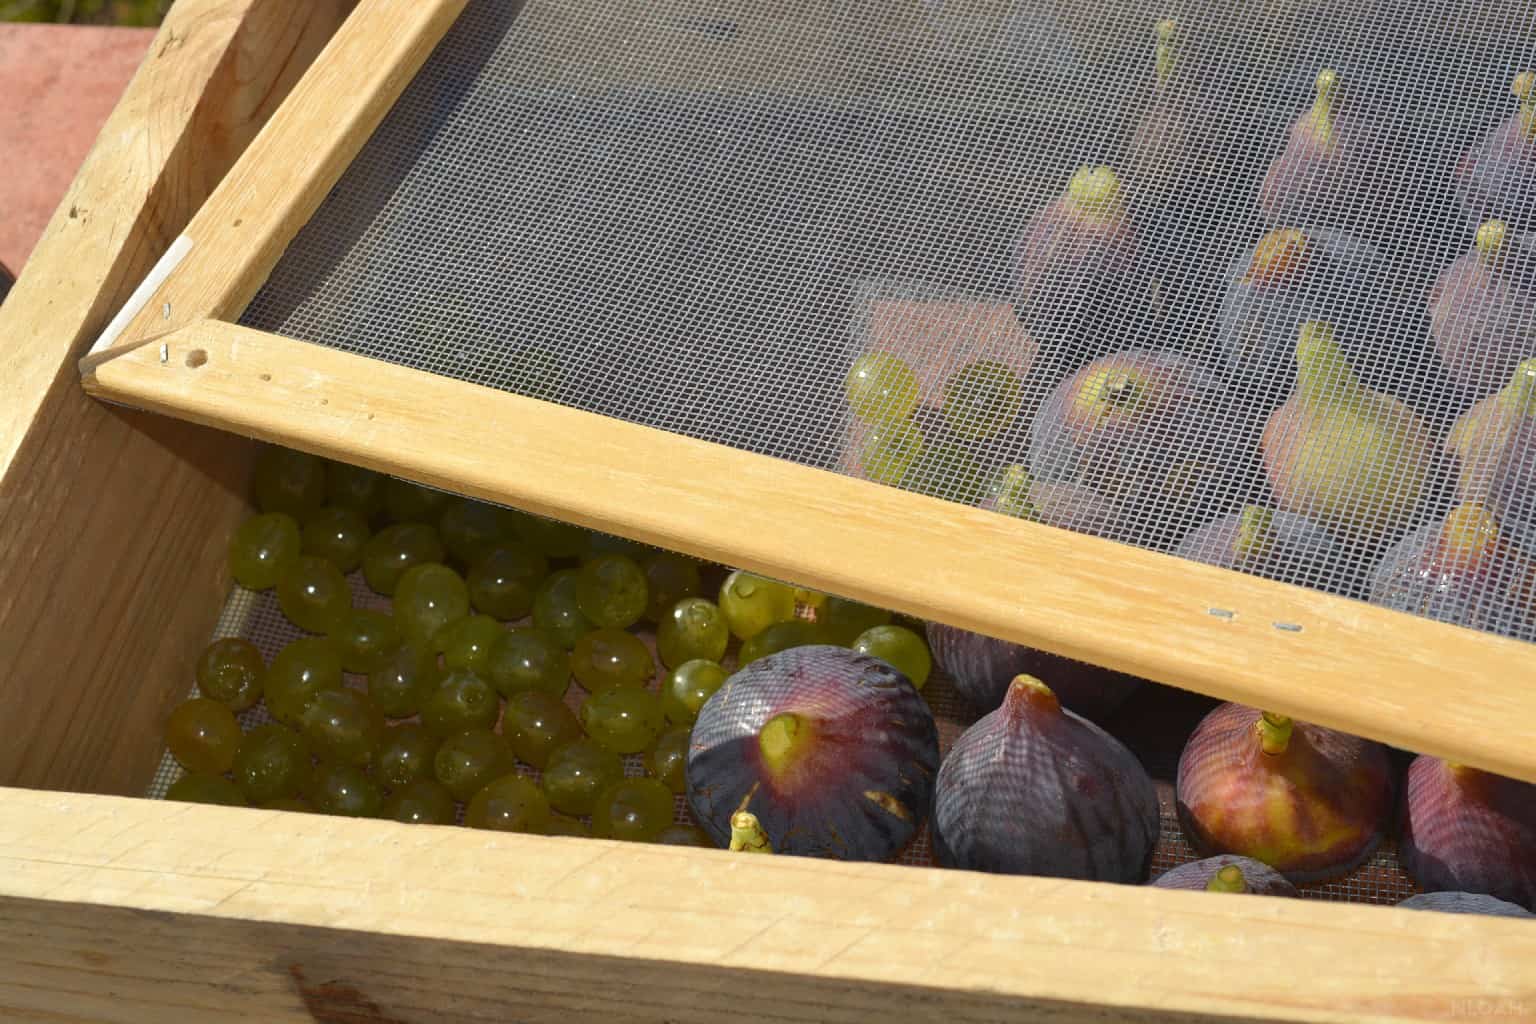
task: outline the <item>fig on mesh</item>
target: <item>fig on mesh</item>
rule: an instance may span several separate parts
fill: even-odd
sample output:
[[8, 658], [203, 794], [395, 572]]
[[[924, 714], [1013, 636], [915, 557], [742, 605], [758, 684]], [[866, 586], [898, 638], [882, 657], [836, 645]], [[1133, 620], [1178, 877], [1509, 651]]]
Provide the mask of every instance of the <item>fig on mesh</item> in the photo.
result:
[[1070, 710], [1086, 718], [1100, 719], [1114, 712], [1146, 681], [1141, 678], [934, 621], [926, 624], [926, 636], [933, 661], [950, 677], [956, 690], [978, 713], [996, 709], [1016, 676], [1027, 675], [1051, 679], [1058, 699]]
[[1022, 465], [1010, 464], [999, 470], [993, 478], [981, 507], [1007, 515], [1103, 537], [1114, 529], [1117, 511], [1112, 503], [1092, 488], [1076, 483], [1055, 483], [1037, 479]]
[[1512, 238], [1505, 222], [1493, 220], [1479, 226], [1473, 251], [1458, 258], [1439, 275], [1428, 296], [1431, 335], [1440, 358], [1452, 380], [1469, 393], [1484, 394], [1506, 381], [1522, 359], [1536, 355], [1536, 240]]
[[1199, 724], [1181, 752], [1176, 779], [1176, 805], [1181, 824], [1196, 849], [1205, 855], [1234, 854], [1264, 862], [1298, 885], [1341, 876], [1365, 861], [1382, 841], [1393, 810], [1394, 783], [1389, 753], [1382, 745], [1343, 733], [1230, 702], [1213, 710]]
[[756, 817], [774, 853], [878, 861], [891, 858], [915, 835], [930, 808], [939, 755], [936, 725], [925, 701], [909, 680], [886, 662], [840, 647], [808, 645], [768, 654], [734, 673], [705, 703], [692, 730], [686, 773], [688, 799], [696, 820], [722, 848], [731, 842], [733, 817], [744, 810]]
[[1399, 856], [1408, 875], [1424, 890], [1481, 893], [1536, 911], [1536, 786], [1423, 754], [1409, 765], [1405, 789]]
[[1525, 918], [1536, 917], [1532, 912], [1512, 903], [1485, 894], [1458, 892], [1435, 892], [1412, 895], [1395, 905], [1400, 908], [1412, 910]]
[[1314, 80], [1315, 97], [1310, 108], [1295, 118], [1290, 127], [1286, 147], [1272, 162], [1260, 189], [1259, 205], [1266, 221], [1274, 227], [1296, 226], [1306, 230], [1350, 226], [1351, 222], [1371, 217], [1379, 207], [1374, 196], [1381, 174], [1374, 155], [1380, 150], [1375, 129], [1346, 105], [1338, 72], [1333, 69], [1322, 69]]
[[1299, 896], [1296, 887], [1280, 873], [1266, 864], [1250, 858], [1232, 855], [1217, 855], [1179, 865], [1163, 873], [1149, 883], [1154, 887], [1175, 889], [1292, 897]]
[[1525, 69], [1516, 75], [1511, 84], [1511, 92], [1519, 102], [1517, 111], [1487, 133], [1479, 145], [1465, 155], [1455, 170], [1455, 183], [1463, 206], [1472, 225], [1493, 218], [1502, 219], [1521, 231], [1536, 230], [1536, 73]]
[[1159, 806], [1153, 782], [1130, 750], [1097, 726], [1063, 707], [1052, 690], [1037, 678], [1021, 675], [1011, 682], [1001, 705], [966, 730], [956, 741], [938, 772], [931, 829], [936, 861], [943, 866], [998, 873], [1027, 874], [1126, 883], [1145, 880], [1159, 831]]
[[1326, 578], [1328, 567], [1337, 554], [1337, 544], [1329, 533], [1302, 516], [1248, 504], [1237, 512], [1220, 517], [1193, 530], [1178, 544], [1172, 553], [1195, 561], [1275, 579], [1297, 580]]
[[1536, 357], [1519, 362], [1503, 388], [1478, 402], [1458, 418], [1447, 434], [1442, 448], [1457, 464], [1457, 496], [1464, 500], [1484, 500], [1493, 492], [1505, 454], [1527, 420], [1536, 419]]
[[1190, 139], [1192, 118], [1187, 76], [1180, 73], [1178, 25], [1173, 18], [1164, 18], [1154, 26], [1154, 56], [1155, 78], [1150, 102], [1140, 118], [1130, 140], [1128, 162], [1130, 185], [1138, 197], [1157, 201], [1174, 192], [1185, 175], [1192, 157]]

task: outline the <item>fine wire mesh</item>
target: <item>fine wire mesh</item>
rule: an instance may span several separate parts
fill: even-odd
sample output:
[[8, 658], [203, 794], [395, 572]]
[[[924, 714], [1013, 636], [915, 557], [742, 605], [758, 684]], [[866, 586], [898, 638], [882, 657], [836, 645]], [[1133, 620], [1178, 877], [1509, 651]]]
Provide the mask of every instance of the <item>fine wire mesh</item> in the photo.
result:
[[[1051, 523], [1526, 639], [1535, 637], [1536, 427], [1489, 398], [1536, 349], [1536, 136], [1525, 138], [1510, 82], [1536, 62], [1536, 8], [1517, 2], [1264, 3], [868, 2], [769, 4], [691, 0], [587, 4], [474, 0], [286, 254], [242, 318], [251, 326], [676, 432], [975, 504], [994, 502]], [[869, 351], [897, 354], [915, 376], [853, 416], [843, 390], [851, 364]], [[1354, 375], [1314, 367], [1306, 398], [1290, 402], [1300, 324], [1325, 320]], [[1003, 399], [944, 386], [976, 361], [1003, 365], [1021, 384]], [[1473, 255], [1475, 227], [1496, 215], [1510, 225], [1504, 244], [1485, 260]], [[1332, 106], [1313, 118], [1314, 81], [1324, 67], [1338, 71]], [[1061, 198], [1077, 167], [1114, 168], [1086, 181], [1088, 204]], [[1475, 502], [1499, 524], [1463, 514], [1441, 529], [1454, 506]], [[995, 494], [1001, 468], [1022, 467], [1013, 495]], [[1470, 441], [1454, 459], [1443, 445], [1458, 420]], [[1160, 51], [1153, 25], [1172, 14], [1178, 27]]]

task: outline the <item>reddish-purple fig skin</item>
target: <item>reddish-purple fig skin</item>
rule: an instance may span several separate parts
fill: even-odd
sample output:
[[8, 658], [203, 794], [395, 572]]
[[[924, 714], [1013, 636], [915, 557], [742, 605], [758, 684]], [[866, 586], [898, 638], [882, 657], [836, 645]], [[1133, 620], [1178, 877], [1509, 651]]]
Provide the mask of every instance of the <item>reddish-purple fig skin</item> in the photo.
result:
[[1485, 894], [1458, 892], [1437, 892], [1416, 894], [1398, 903], [1396, 907], [1412, 910], [1525, 918], [1532, 918], [1536, 915], [1514, 904]]
[[1098, 726], [1061, 707], [1049, 690], [1020, 682], [1011, 686], [1001, 706], [977, 722], [958, 738], [939, 771], [931, 829], [936, 861], [943, 866], [997, 873], [1026, 874], [1126, 883], [1144, 881], [1159, 832], [1159, 807], [1153, 782], [1132, 753]]
[[1294, 883], [1305, 884], [1343, 875], [1367, 859], [1384, 837], [1394, 806], [1394, 782], [1389, 752], [1380, 744], [1308, 723], [1294, 723], [1288, 745], [1282, 753], [1270, 754], [1263, 751], [1257, 726], [1261, 711], [1230, 702], [1211, 711], [1191, 735], [1180, 757], [1176, 782], [1177, 810], [1185, 832], [1202, 855], [1233, 853], [1267, 863]]
[[1455, 171], [1456, 187], [1470, 222], [1475, 225], [1492, 218], [1503, 219], [1522, 231], [1536, 229], [1536, 140], [1525, 129], [1522, 114], [1515, 113], [1489, 132], [1479, 147], [1464, 154]]
[[1185, 890], [1205, 890], [1213, 877], [1224, 867], [1235, 865], [1241, 870], [1250, 894], [1297, 898], [1298, 892], [1295, 886], [1281, 874], [1262, 862], [1244, 857], [1232, 855], [1219, 855], [1179, 865], [1160, 875], [1149, 884], [1155, 887]]
[[925, 630], [934, 662], [951, 677], [958, 692], [980, 713], [997, 709], [1014, 678], [1022, 673], [1047, 681], [1065, 707], [1086, 718], [1101, 718], [1112, 713], [1145, 682], [1140, 678], [955, 627], [929, 622]]
[[[686, 775], [688, 800], [698, 822], [722, 848], [729, 844], [731, 815], [744, 808], [757, 816], [775, 853], [874, 861], [891, 859], [914, 836], [931, 804], [934, 778], [939, 766], [937, 729], [928, 706], [908, 678], [884, 662], [840, 647], [814, 645], [792, 648], [759, 659], [733, 674], [705, 704], [692, 730]], [[802, 739], [776, 769], [765, 755], [760, 737], [770, 720], [791, 713], [805, 724]]]
[[1036, 338], [1055, 339], [1071, 328], [1077, 312], [1088, 305], [1096, 293], [1131, 279], [1137, 262], [1138, 238], [1129, 216], [1123, 214], [1099, 217], [1081, 215], [1071, 197], [1065, 194], [1047, 205], [1032, 219], [1017, 245], [1014, 302], [1018, 314]]
[[1329, 533], [1302, 516], [1285, 512], [1277, 512], [1272, 515], [1266, 544], [1251, 551], [1240, 551], [1242, 532], [1242, 516], [1240, 512], [1226, 515], [1198, 527], [1185, 536], [1172, 553], [1192, 560], [1275, 579], [1324, 578], [1335, 552], [1336, 544]]
[[1380, 175], [1374, 154], [1380, 150], [1375, 131], [1369, 124], [1347, 112], [1334, 112], [1332, 137], [1326, 140], [1318, 135], [1311, 110], [1303, 111], [1292, 123], [1286, 148], [1273, 160], [1260, 189], [1259, 205], [1266, 221], [1275, 227], [1294, 226], [1310, 230], [1352, 226], [1352, 217], [1376, 208], [1373, 197]]
[[1536, 911], [1536, 786], [1421, 755], [1409, 767], [1404, 797], [1403, 823], [1399, 854], [1406, 871], [1423, 889], [1481, 893]]
[[1443, 270], [1430, 290], [1427, 304], [1433, 343], [1449, 375], [1462, 389], [1474, 394], [1487, 394], [1507, 382], [1521, 360], [1536, 353], [1536, 238], [1509, 239], [1501, 256], [1491, 261], [1474, 251], [1460, 257]]

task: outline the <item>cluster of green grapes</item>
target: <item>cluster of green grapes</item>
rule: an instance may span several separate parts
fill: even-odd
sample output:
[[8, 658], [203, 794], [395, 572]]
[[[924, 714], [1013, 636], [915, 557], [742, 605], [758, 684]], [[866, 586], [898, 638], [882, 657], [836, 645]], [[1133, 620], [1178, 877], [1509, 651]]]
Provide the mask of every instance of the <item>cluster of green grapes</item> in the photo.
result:
[[[707, 576], [726, 572], [682, 556], [286, 450], [264, 450], [254, 480], [259, 513], [237, 528], [229, 547], [234, 580], [250, 590], [272, 590], [284, 616], [307, 634], [287, 644], [268, 664], [247, 639], [218, 639], [204, 651], [195, 669], [199, 695], [175, 708], [166, 727], [167, 748], [186, 773], [170, 787], [168, 798], [442, 824], [458, 820], [479, 828], [712, 846], [700, 828], [674, 825], [675, 795], [683, 793], [690, 729], [702, 706], [727, 678], [728, 668], [792, 646], [815, 643], [847, 644], [897, 665], [921, 688], [932, 666], [924, 640], [882, 611], [737, 571], [724, 577], [715, 602], [705, 598]], [[354, 606], [347, 574], [360, 571], [369, 588], [389, 600], [390, 612]], [[236, 716], [260, 701], [273, 721], [242, 732]], [[646, 776], [626, 777], [624, 758], [640, 756]], [[346, 685], [348, 675], [366, 677], [366, 689]], [[583, 695], [570, 700], [573, 676]]]

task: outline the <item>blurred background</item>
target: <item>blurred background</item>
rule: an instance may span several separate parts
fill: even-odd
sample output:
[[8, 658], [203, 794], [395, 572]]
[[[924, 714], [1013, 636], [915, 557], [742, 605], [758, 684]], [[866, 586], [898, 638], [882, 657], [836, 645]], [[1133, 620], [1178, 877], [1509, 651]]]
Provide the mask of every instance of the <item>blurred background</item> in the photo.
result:
[[0, 21], [149, 27], [158, 25], [173, 0], [0, 0]]

